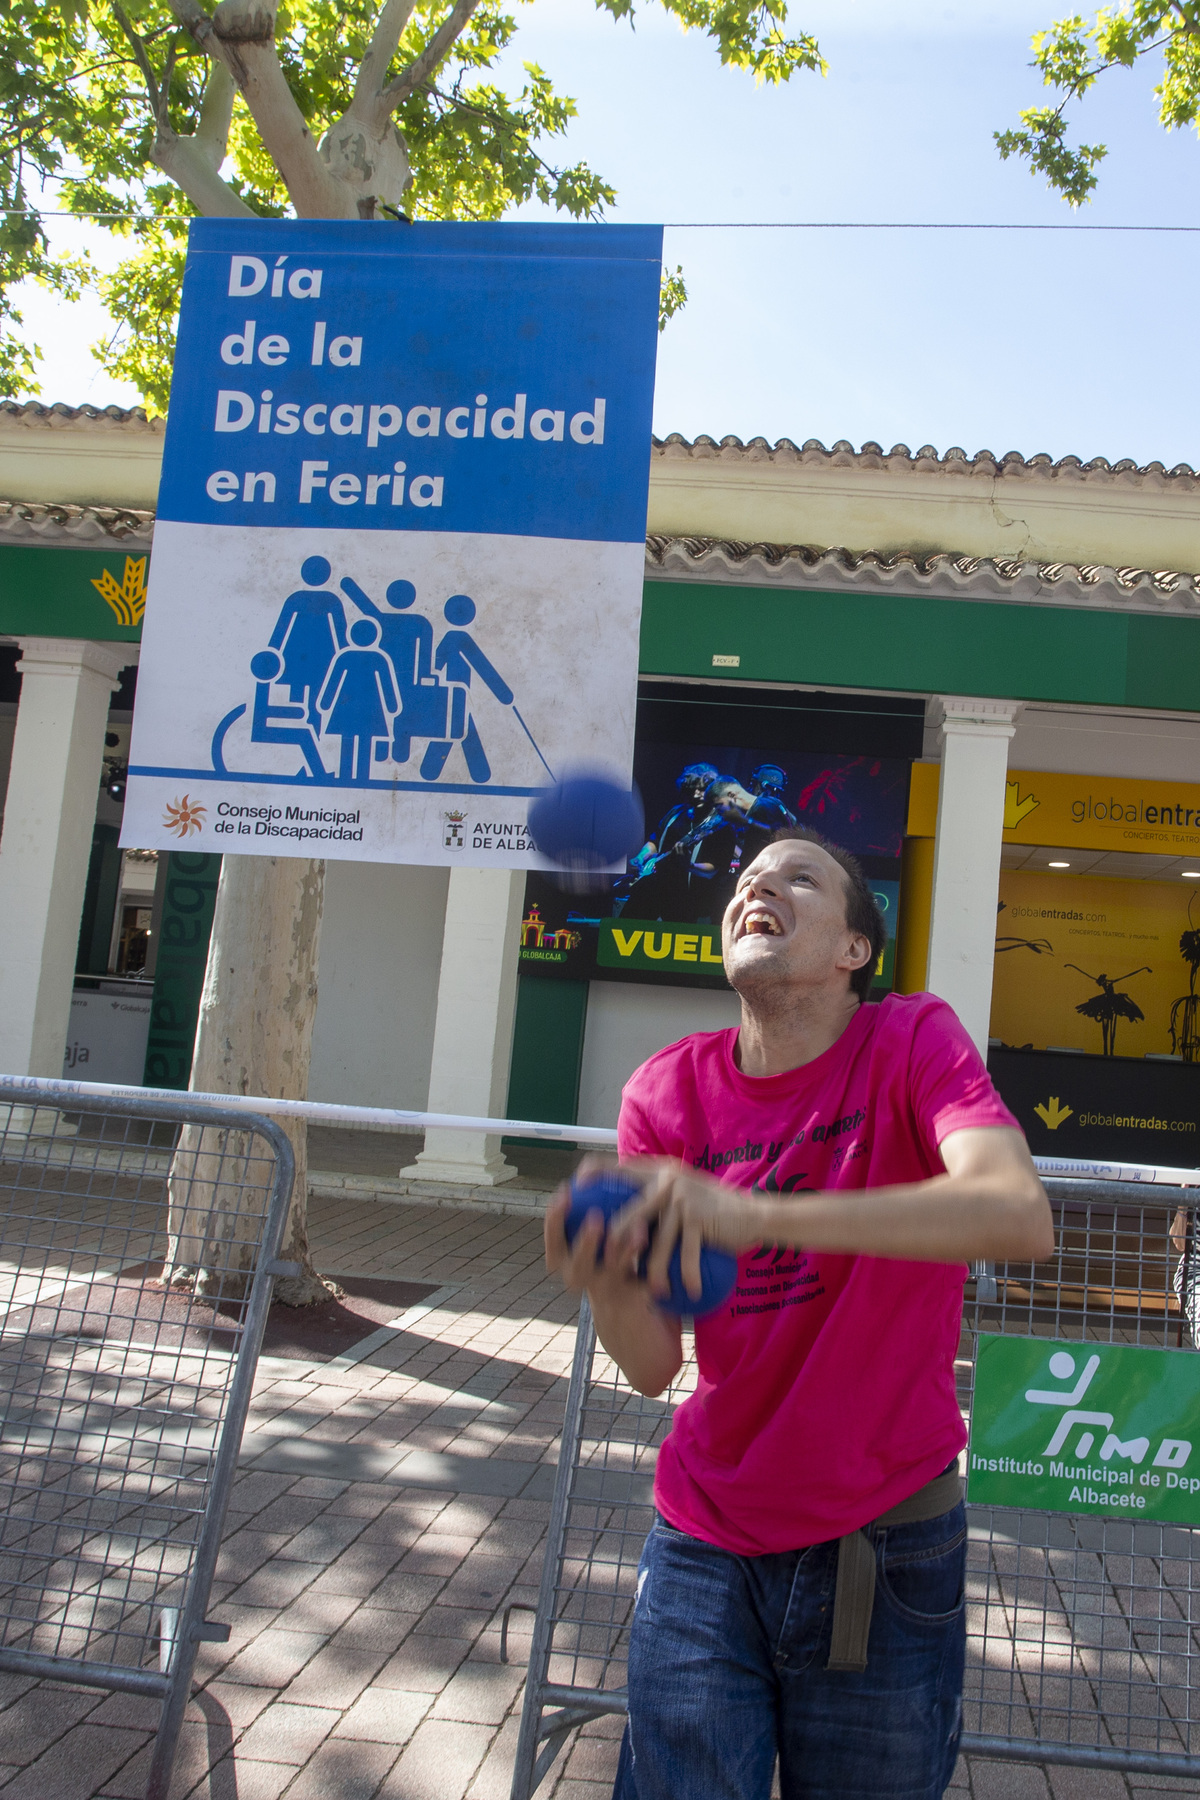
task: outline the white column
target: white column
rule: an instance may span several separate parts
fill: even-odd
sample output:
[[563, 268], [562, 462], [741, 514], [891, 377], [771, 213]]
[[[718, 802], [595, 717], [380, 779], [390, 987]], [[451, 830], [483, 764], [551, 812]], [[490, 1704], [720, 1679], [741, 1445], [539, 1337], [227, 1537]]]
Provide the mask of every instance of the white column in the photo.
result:
[[[516, 998], [520, 926], [525, 884], [524, 872], [464, 868], [452, 870], [448, 887], [428, 1102], [429, 1110], [493, 1118], [505, 1115]], [[415, 1164], [401, 1171], [404, 1175], [471, 1185], [495, 1185], [512, 1178], [517, 1171], [504, 1160], [499, 1135], [431, 1129]]]
[[926, 988], [952, 1005], [982, 1055], [986, 1056], [992, 990], [1008, 749], [1021, 702], [940, 696], [934, 702], [934, 721], [941, 725], [942, 749]]
[[0, 850], [0, 1072], [61, 1078], [68, 1029], [81, 913], [91, 850], [110, 696], [119, 684], [120, 669], [137, 660], [137, 645], [28, 637], [21, 642], [22, 681]]

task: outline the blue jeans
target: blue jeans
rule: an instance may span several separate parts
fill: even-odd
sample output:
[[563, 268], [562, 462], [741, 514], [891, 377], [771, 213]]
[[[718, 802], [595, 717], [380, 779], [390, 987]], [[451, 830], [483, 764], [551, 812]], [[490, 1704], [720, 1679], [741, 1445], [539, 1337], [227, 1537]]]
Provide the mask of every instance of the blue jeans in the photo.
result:
[[768, 1800], [777, 1755], [783, 1800], [940, 1800], [954, 1769], [960, 1733], [965, 1634], [966, 1518], [961, 1503], [938, 1519], [867, 1531], [876, 1548], [878, 1573], [865, 1672], [827, 1671], [837, 1559], [836, 1540], [785, 1553], [741, 1558], [656, 1521], [643, 1550], [629, 1655], [629, 1714], [613, 1800]]

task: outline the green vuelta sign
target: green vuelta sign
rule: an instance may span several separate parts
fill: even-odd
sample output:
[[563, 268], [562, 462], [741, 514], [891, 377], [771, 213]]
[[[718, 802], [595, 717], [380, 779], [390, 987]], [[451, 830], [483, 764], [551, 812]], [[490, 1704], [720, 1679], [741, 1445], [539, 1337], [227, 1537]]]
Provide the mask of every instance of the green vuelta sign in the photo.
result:
[[607, 918], [600, 921], [597, 961], [601, 967], [663, 973], [685, 973], [694, 977], [707, 975], [722, 983], [724, 979], [720, 924], [709, 925]]
[[1200, 1526], [1200, 1356], [1193, 1352], [1088, 1342], [1074, 1343], [981, 1334], [978, 1341], [968, 1463], [968, 1502], [1105, 1517], [1137, 1518]]

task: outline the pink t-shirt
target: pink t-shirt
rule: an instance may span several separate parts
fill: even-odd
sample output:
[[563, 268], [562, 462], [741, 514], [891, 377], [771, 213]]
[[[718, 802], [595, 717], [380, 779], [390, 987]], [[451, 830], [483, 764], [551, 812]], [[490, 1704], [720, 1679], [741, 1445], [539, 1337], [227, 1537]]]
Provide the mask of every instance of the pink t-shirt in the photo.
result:
[[[943, 1471], [967, 1439], [955, 1396], [954, 1361], [960, 1334], [964, 1266], [760, 1247], [739, 1257], [737, 1288], [727, 1305], [696, 1322], [698, 1391], [678, 1408], [657, 1462], [654, 1499], [674, 1527], [740, 1555], [779, 1552], [839, 1537], [879, 1516]], [[996, 1094], [975, 1047], [949, 1006], [930, 994], [915, 994], [861, 1006], [837, 1042], [813, 1061], [786, 1074], [756, 1079], [741, 1074], [733, 1060], [737, 1030], [695, 1034], [649, 1058], [625, 1085], [619, 1124], [620, 1153], [675, 1156], [731, 1185], [795, 1197], [799, 1212], [805, 1190], [869, 1188], [919, 1181], [944, 1171], [937, 1145], [955, 1129], [1017, 1124]]]

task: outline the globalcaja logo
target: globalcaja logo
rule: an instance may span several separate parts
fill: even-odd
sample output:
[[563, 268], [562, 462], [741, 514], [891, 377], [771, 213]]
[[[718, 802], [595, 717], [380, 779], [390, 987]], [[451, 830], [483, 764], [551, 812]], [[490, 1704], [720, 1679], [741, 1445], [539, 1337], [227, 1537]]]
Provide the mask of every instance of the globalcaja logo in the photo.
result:
[[467, 815], [461, 811], [450, 811], [442, 814], [445, 830], [443, 840], [444, 846], [451, 849], [462, 849], [465, 844], [465, 826]]
[[1067, 1344], [980, 1334], [968, 1464], [968, 1501], [1105, 1517], [1119, 1514], [1200, 1525], [1200, 1456], [1192, 1456], [1200, 1435], [1200, 1360], [1190, 1353], [1125, 1345]]
[[194, 803], [187, 794], [167, 805], [162, 822], [165, 829], [176, 833], [181, 840], [202, 830], [207, 809], [203, 804]]
[[110, 572], [105, 569], [98, 579], [92, 579], [91, 584], [99, 592], [122, 626], [134, 628], [141, 623], [145, 609], [147, 557], [138, 558], [126, 557], [122, 581], [119, 585]]

